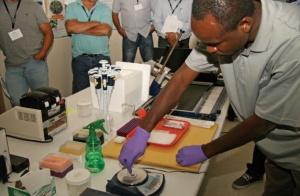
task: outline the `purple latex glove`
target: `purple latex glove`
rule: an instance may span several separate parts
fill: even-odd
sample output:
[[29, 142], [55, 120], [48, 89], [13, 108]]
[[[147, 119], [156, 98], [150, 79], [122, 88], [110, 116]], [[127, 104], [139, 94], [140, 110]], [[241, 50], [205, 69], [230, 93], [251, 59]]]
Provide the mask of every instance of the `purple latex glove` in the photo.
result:
[[176, 161], [183, 166], [187, 166], [197, 164], [203, 162], [208, 159], [204, 154], [202, 150], [202, 148], [203, 147], [194, 145], [192, 146], [185, 146], [181, 148], [176, 156]]
[[131, 172], [132, 174], [132, 166], [135, 161], [141, 156], [144, 154], [147, 144], [147, 142], [150, 136], [150, 133], [138, 126], [134, 134], [123, 146], [121, 150], [121, 152], [118, 158], [121, 164], [125, 167], [126, 167], [130, 174]]

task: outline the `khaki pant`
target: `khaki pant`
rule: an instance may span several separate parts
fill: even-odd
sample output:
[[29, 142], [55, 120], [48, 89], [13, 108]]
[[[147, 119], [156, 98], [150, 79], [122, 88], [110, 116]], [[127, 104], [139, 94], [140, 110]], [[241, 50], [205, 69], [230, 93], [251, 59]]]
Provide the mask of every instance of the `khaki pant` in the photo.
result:
[[300, 173], [299, 171], [289, 170], [283, 168], [276, 165], [272, 162], [268, 160], [267, 160], [265, 164], [266, 176], [265, 188], [264, 192], [262, 196], [300, 196]]

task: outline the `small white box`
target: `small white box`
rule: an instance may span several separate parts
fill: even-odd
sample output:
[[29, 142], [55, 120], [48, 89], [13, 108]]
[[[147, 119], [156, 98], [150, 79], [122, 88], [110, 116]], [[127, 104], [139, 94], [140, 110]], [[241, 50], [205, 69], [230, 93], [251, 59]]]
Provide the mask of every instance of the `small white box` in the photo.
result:
[[[121, 67], [121, 77], [115, 81], [115, 85], [112, 91], [110, 102], [108, 110], [112, 112], [117, 112], [122, 113], [122, 104], [126, 104], [125, 103], [133, 105], [137, 108], [149, 99], [150, 76], [151, 66], [147, 64], [143, 64], [120, 62], [116, 62], [116, 67]], [[92, 101], [93, 107], [99, 109], [99, 106], [97, 94], [94, 83], [94, 79], [90, 77], [90, 85]], [[103, 97], [102, 86], [101, 88], [101, 97]], [[103, 99], [101, 99], [102, 104], [103, 106]]]
[[[7, 186], [8, 194], [10, 196], [52, 196], [56, 194], [56, 187], [54, 177], [50, 176], [51, 183], [46, 185], [42, 187], [38, 190], [32, 194], [31, 194], [25, 189], [20, 189], [16, 187], [15, 188], [15, 184], [17, 184], [17, 182], [12, 183]], [[26, 175], [30, 174], [31, 173], [27, 173]]]
[[12, 172], [12, 168], [10, 159], [10, 155], [8, 146], [6, 134], [5, 129], [0, 127], [0, 155], [3, 155], [5, 157], [7, 172], [8, 174]]

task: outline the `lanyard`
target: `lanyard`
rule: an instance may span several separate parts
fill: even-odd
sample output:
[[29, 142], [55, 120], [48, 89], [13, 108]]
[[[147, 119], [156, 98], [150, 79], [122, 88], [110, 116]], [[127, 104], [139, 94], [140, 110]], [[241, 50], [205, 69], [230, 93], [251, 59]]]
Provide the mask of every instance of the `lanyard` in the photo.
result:
[[18, 11], [21, 1], [22, 0], [19, 0], [15, 13], [13, 19], [10, 13], [6, 3], [5, 0], [3, 0], [3, 2], [10, 17], [12, 22], [12, 29], [14, 29], [16, 20], [17, 9]]
[[90, 21], [93, 13], [95, 9], [92, 10], [90, 16], [88, 16], [88, 14], [85, 9], [83, 5], [82, 7], [86, 14], [88, 19], [88, 21]]
[[173, 14], [179, 5], [182, 1], [182, 0], [179, 1], [179, 2], [173, 10], [173, 8], [170, 2], [170, 0], [168, 0], [170, 7], [172, 11], [172, 15]]

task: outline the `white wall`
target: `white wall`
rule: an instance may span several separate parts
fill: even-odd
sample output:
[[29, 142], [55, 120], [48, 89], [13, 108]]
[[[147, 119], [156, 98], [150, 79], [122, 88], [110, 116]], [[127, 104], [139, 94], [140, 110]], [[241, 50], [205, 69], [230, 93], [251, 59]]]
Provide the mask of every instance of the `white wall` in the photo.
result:
[[[72, 82], [71, 59], [72, 59], [71, 52], [71, 37], [65, 37], [63, 38], [55, 39], [52, 47], [47, 58], [48, 65], [49, 69], [49, 86], [59, 89], [59, 90], [63, 97], [67, 97], [67, 96], [71, 95], [72, 89]], [[116, 30], [113, 30], [112, 34], [110, 38], [109, 46], [111, 53], [111, 59], [113, 65], [117, 61], [122, 61], [122, 39]], [[4, 56], [2, 52], [0, 52], [0, 72], [3, 78], [5, 77], [5, 73]], [[196, 42], [196, 38], [192, 35], [190, 42], [190, 48], [194, 47]], [[4, 95], [5, 99], [5, 106], [7, 110], [11, 108], [9, 100]], [[154, 47], [157, 47], [158, 39], [156, 33], [153, 33]], [[142, 59], [138, 50], [135, 61], [137, 63], [142, 62]]]

